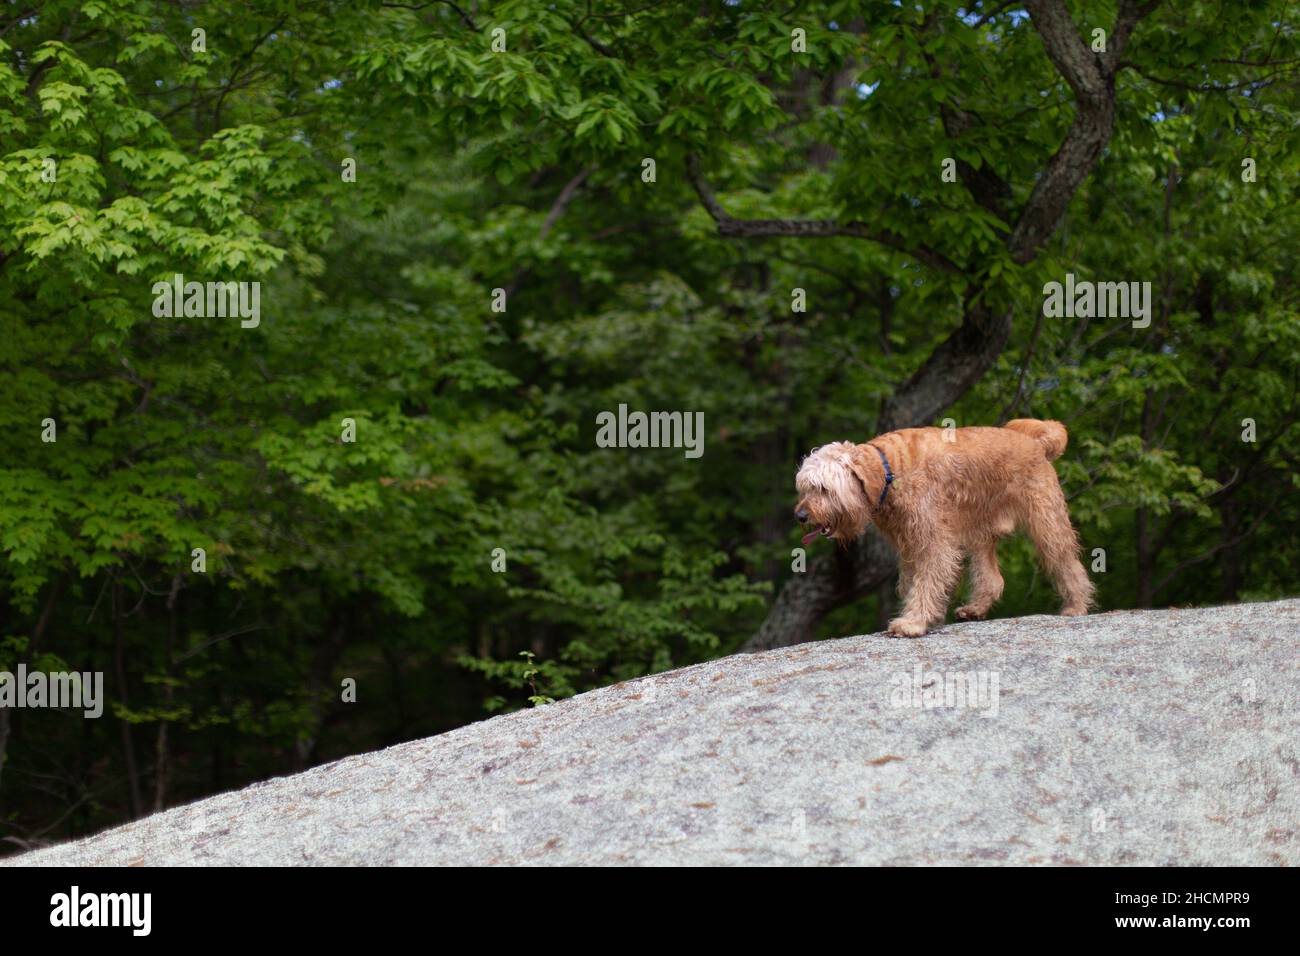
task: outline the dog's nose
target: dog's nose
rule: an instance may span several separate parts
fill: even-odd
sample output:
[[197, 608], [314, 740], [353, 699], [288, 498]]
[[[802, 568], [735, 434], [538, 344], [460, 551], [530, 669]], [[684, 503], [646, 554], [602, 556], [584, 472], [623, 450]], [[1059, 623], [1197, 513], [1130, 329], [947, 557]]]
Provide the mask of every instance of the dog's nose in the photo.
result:
[[801, 509], [796, 511], [794, 516], [799, 523], [806, 523], [809, 516], [807, 510]]

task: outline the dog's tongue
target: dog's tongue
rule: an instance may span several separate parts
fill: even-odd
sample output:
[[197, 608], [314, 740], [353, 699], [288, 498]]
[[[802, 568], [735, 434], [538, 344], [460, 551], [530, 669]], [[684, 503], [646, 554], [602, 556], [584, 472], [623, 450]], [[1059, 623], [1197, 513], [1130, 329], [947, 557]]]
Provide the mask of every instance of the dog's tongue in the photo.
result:
[[818, 537], [819, 537], [820, 531], [812, 531], [802, 536], [802, 543], [806, 546]]

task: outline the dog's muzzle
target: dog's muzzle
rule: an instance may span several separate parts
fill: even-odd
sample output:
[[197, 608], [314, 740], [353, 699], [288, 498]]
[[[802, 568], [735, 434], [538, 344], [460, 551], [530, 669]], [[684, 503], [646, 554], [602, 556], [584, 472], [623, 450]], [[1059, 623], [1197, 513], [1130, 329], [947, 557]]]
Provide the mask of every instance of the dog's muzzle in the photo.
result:
[[[828, 525], [808, 532], [803, 535], [801, 541], [805, 547], [819, 536], [828, 537], [831, 535], [831, 527]], [[800, 524], [806, 524], [810, 517], [809, 513], [805, 509], [795, 513], [796, 518]]]

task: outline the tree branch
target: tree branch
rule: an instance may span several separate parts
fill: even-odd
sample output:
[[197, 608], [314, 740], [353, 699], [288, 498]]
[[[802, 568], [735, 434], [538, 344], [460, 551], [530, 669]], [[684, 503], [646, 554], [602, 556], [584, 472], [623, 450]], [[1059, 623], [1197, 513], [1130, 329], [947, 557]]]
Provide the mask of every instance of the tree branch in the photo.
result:
[[[561, 190], [548, 213], [538, 233], [538, 241], [544, 240], [566, 210], [581, 187], [595, 170], [594, 165], [585, 168], [569, 180]], [[512, 295], [520, 283], [529, 272], [529, 268], [526, 266], [518, 270], [505, 289], [507, 298]]]
[[1080, 35], [1067, 9], [1062, 0], [1027, 0], [1026, 4], [1049, 59], [1069, 85], [1081, 107], [1099, 107], [1107, 97], [1108, 87], [1106, 74], [1101, 62], [1091, 51]]
[[1123, 1], [1107, 55], [1102, 59], [1095, 57], [1081, 38], [1062, 0], [1029, 0], [1026, 4], [1048, 56], [1075, 93], [1077, 111], [1067, 135], [1035, 186], [1008, 242], [1014, 261], [1023, 265], [1032, 260], [1060, 223], [1071, 199], [1099, 158], [1112, 133], [1115, 113], [1114, 67], [1136, 23], [1155, 7], [1154, 1], [1140, 7], [1128, 0]]
[[747, 220], [731, 217], [721, 205], [701, 172], [698, 157], [690, 153], [687, 158], [687, 172], [688, 178], [704, 206], [717, 225], [719, 235], [725, 238], [793, 237], [800, 238], [826, 238], [843, 236], [870, 240], [910, 256], [941, 271], [952, 274], [962, 274], [964, 270], [941, 253], [928, 247], [909, 243], [904, 237], [887, 230], [875, 229], [860, 221], [840, 222], [828, 220], [770, 219]]
[[381, 2], [382, 7], [419, 11], [438, 2], [444, 4], [456, 12], [464, 23], [474, 32], [478, 32], [478, 28], [467, 12], [451, 0], [432, 0], [428, 3], [418, 4], [411, 4], [396, 2]]
[[1245, 531], [1230, 540], [1223, 541], [1207, 550], [1183, 561], [1178, 564], [1155, 584], [1151, 592], [1153, 597], [1173, 582], [1180, 573], [1187, 568], [1210, 559], [1223, 550], [1234, 547], [1252, 537], [1263, 521], [1272, 513], [1278, 499], [1274, 499], [1274, 503], [1266, 508], [1255, 519]]
[[1108, 72], [1112, 77], [1118, 70], [1122, 54], [1137, 23], [1148, 16], [1159, 4], [1160, 0], [1150, 0], [1142, 5], [1130, 0], [1122, 0], [1115, 25], [1111, 33], [1103, 59]]

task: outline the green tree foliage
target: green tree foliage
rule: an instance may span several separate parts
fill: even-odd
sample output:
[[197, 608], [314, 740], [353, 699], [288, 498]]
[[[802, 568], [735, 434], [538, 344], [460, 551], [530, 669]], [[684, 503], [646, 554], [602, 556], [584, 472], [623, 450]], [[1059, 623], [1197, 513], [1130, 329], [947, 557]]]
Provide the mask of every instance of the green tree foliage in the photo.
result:
[[[472, 719], [735, 651], [763, 621], [771, 599], [792, 577], [791, 475], [802, 452], [826, 440], [869, 437], [886, 403], [956, 327], [972, 297], [1012, 312], [1011, 338], [990, 369], [942, 413], [961, 425], [1053, 416], [1072, 430], [1060, 471], [1100, 589], [1102, 608], [1265, 598], [1295, 593], [1300, 548], [1296, 456], [1300, 22], [1287, 2], [1162, 4], [1135, 21], [1116, 68], [1114, 131], [1059, 225], [1030, 256], [1015, 256], [1005, 241], [1081, 107], [1039, 31], [1051, 5], [961, 4], [519, 2], [166, 4], [139, 0], [13, 2], [0, 9], [0, 665], [105, 672], [110, 700], [105, 718], [0, 709], [0, 836], [16, 848], [321, 760], [451, 728]], [[1152, 323], [1044, 317], [1043, 286], [1068, 274], [1090, 281], [1151, 281]], [[598, 448], [595, 416], [619, 408], [704, 413], [704, 451]], [[261, 319], [154, 316], [154, 285], [180, 273], [188, 280], [261, 282]], [[1004, 615], [1054, 609], [1027, 546], [1006, 545]], [[822, 619], [822, 637], [871, 629], [888, 610], [886, 587]], [[1083, 45], [1137, 7], [1099, 1], [1067, 5]], [[806, 228], [807, 221], [852, 224], [833, 236]]]

